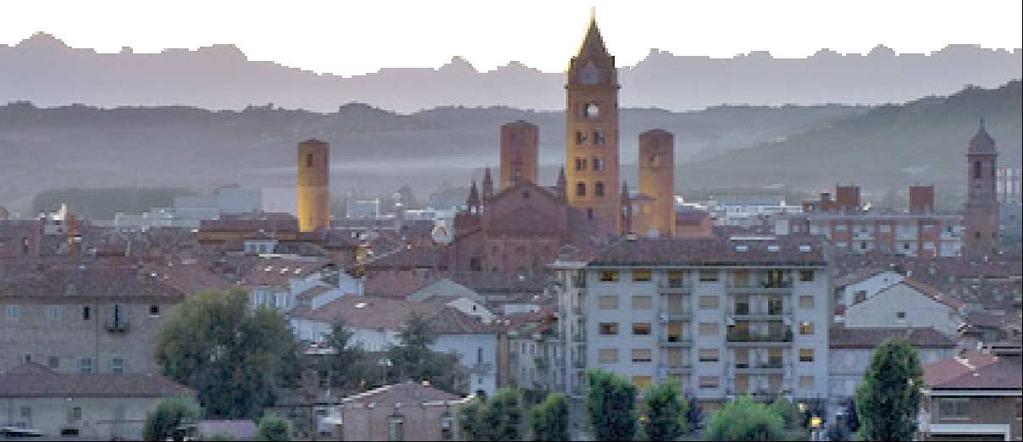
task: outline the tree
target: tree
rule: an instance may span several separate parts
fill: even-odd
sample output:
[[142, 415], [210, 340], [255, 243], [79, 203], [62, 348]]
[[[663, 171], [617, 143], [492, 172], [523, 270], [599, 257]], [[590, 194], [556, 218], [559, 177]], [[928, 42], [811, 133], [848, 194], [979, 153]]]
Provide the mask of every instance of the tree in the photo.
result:
[[189, 298], [179, 305], [160, 333], [155, 358], [166, 376], [198, 390], [199, 401], [209, 415], [229, 419], [258, 416], [262, 408], [272, 404], [278, 385], [295, 385], [298, 377], [298, 347], [283, 315], [276, 311], [261, 307], [253, 310], [249, 307], [247, 294], [241, 291], [200, 293]]
[[595, 437], [598, 441], [633, 440], [636, 430], [636, 417], [635, 405], [636, 387], [620, 375], [600, 370], [593, 370], [588, 373], [588, 388], [586, 394], [586, 404]]
[[686, 408], [685, 417], [688, 429], [693, 430], [701, 429], [703, 425], [703, 413], [694, 396], [689, 395], [688, 398], [688, 403]]
[[804, 427], [803, 426], [803, 414], [799, 409], [797, 405], [791, 402], [782, 396], [779, 395], [769, 406], [771, 411], [775, 413], [783, 419], [784, 425], [785, 428], [790, 430]]
[[534, 441], [569, 441], [569, 405], [567, 397], [562, 394], [555, 393], [550, 395], [532, 410], [531, 417], [532, 436]]
[[716, 412], [712, 414], [706, 435], [709, 440], [758, 441], [771, 440], [784, 440], [784, 419], [766, 405], [755, 402], [744, 394], [733, 402], [726, 404]]
[[865, 440], [908, 440], [912, 438], [917, 428], [916, 418], [918, 411], [920, 394], [919, 390], [922, 386], [922, 369], [915, 350], [905, 339], [888, 339], [875, 349], [861, 385], [856, 390], [856, 408], [861, 426], [860, 433]]
[[679, 386], [676, 381], [672, 380], [667, 382], [651, 386], [645, 396], [643, 409], [646, 418], [642, 423], [643, 430], [647, 439], [655, 441], [676, 440], [688, 431], [685, 415], [686, 411], [686, 405], [680, 392]]
[[153, 412], [147, 413], [143, 428], [143, 439], [150, 441], [162, 441], [172, 437], [177, 429], [182, 425], [197, 421], [201, 413], [199, 407], [192, 398], [184, 397], [175, 397], [161, 401]]
[[856, 404], [855, 399], [851, 398], [846, 401], [845, 406], [846, 414], [846, 425], [849, 432], [854, 433], [858, 431], [860, 427], [860, 422], [858, 414], [856, 408]]
[[339, 319], [331, 326], [331, 333], [326, 336], [325, 343], [336, 352], [320, 359], [321, 370], [327, 372], [329, 386], [339, 389], [344, 393], [351, 393], [362, 389], [367, 380], [369, 368], [367, 367], [368, 359], [366, 353], [360, 345], [352, 341], [353, 333], [343, 320]]
[[263, 417], [259, 422], [258, 427], [258, 436], [261, 441], [291, 441], [291, 433], [290, 424], [280, 416], [271, 414]]
[[391, 382], [420, 381], [428, 381], [437, 388], [456, 393], [467, 393], [465, 382], [467, 374], [455, 355], [438, 353], [429, 348], [437, 339], [428, 319], [414, 311], [404, 322], [398, 336], [400, 344], [389, 349], [388, 355], [393, 367], [389, 377]]
[[464, 408], [460, 415], [460, 423], [465, 439], [477, 441], [513, 441], [522, 439], [523, 413], [521, 395], [518, 390], [509, 388], [501, 388], [490, 398], [478, 398]]

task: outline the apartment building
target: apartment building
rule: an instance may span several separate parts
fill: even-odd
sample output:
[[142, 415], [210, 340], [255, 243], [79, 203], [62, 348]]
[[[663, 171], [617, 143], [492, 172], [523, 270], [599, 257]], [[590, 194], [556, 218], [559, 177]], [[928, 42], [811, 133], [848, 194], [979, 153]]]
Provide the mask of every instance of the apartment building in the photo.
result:
[[992, 440], [1018, 441], [1022, 439], [1023, 405], [1023, 371], [1018, 361], [1013, 361], [988, 354], [971, 351], [949, 358], [923, 365], [924, 386], [921, 390], [918, 440]]
[[687, 394], [710, 406], [744, 394], [766, 401], [781, 395], [797, 400], [826, 399], [828, 392], [828, 339], [831, 284], [826, 246], [820, 238], [790, 235], [785, 237], [763, 236], [693, 239], [660, 239], [628, 237], [592, 253], [565, 254], [551, 266], [558, 274], [560, 333], [564, 340], [564, 385], [568, 395], [584, 395], [585, 371], [600, 368], [629, 377], [641, 390], [651, 383], [675, 378]]

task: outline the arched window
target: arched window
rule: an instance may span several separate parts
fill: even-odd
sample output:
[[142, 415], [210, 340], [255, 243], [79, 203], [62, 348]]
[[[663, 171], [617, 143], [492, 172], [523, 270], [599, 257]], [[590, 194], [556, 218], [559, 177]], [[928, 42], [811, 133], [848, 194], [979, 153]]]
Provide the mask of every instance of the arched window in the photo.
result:
[[579, 196], [585, 196], [586, 194], [586, 187], [585, 183], [581, 182], [578, 182], [576, 188], [576, 195]]
[[598, 118], [600, 110], [598, 104], [593, 102], [589, 102], [584, 105], [584, 115], [586, 118], [593, 119]]
[[604, 196], [604, 185], [603, 183], [599, 181], [595, 183], [594, 191], [594, 195], [597, 196]]
[[306, 166], [309, 167], [313, 167], [314, 163], [314, 157], [312, 153], [306, 155]]
[[975, 161], [974, 164], [973, 177], [974, 179], [978, 179], [982, 178], [982, 165], [980, 161]]

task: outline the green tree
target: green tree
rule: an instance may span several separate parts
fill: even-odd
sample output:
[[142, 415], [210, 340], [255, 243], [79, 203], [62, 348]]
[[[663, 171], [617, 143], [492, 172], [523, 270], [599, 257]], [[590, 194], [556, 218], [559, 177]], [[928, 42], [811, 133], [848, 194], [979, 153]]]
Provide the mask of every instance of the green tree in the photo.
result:
[[686, 403], [680, 392], [679, 384], [672, 380], [667, 382], [653, 385], [647, 391], [644, 400], [643, 409], [646, 419], [642, 421], [643, 432], [648, 440], [659, 441], [676, 440], [688, 431], [685, 415], [686, 411]]
[[344, 393], [352, 393], [363, 389], [368, 380], [369, 375], [373, 372], [368, 366], [369, 361], [366, 352], [358, 343], [352, 341], [353, 333], [343, 320], [339, 319], [331, 326], [331, 333], [326, 336], [325, 343], [336, 352], [318, 359], [321, 370], [327, 373], [329, 386], [339, 389]]
[[797, 405], [791, 402], [782, 396], [779, 395], [769, 406], [770, 410], [782, 418], [786, 429], [793, 429], [802, 428], [803, 424], [803, 414], [799, 409]]
[[922, 369], [915, 350], [905, 339], [888, 339], [876, 348], [861, 384], [856, 391], [856, 408], [861, 427], [860, 434], [865, 440], [908, 440], [912, 438], [917, 428], [916, 418], [919, 407], [920, 389], [923, 385], [922, 380]]
[[209, 292], [194, 295], [179, 305], [160, 333], [156, 351], [156, 359], [166, 375], [197, 390], [200, 402], [209, 415], [222, 418], [240, 418], [258, 416], [262, 408], [272, 404], [278, 386], [295, 384], [297, 377], [298, 346], [283, 315], [277, 311], [264, 308], [250, 309], [246, 292], [232, 291], [227, 293]]
[[413, 312], [404, 322], [398, 335], [399, 345], [393, 347], [388, 351], [388, 356], [393, 366], [388, 377], [391, 382], [420, 381], [428, 381], [437, 388], [456, 393], [467, 393], [467, 374], [455, 355], [435, 352], [429, 348], [436, 341], [436, 335], [431, 326], [428, 318]]
[[197, 421], [201, 413], [200, 409], [193, 399], [188, 397], [176, 397], [162, 400], [154, 411], [147, 413], [143, 427], [143, 438], [148, 441], [162, 441], [172, 437], [179, 426]]
[[766, 405], [755, 402], [744, 394], [733, 402], [725, 404], [722, 408], [712, 414], [705, 437], [710, 440], [755, 441], [776, 440], [785, 440], [784, 419]]
[[531, 415], [532, 436], [534, 441], [569, 441], [569, 405], [567, 397], [561, 393], [549, 394], [545, 400], [533, 408]]
[[586, 405], [595, 437], [598, 441], [632, 440], [636, 432], [636, 417], [635, 404], [636, 388], [626, 379], [619, 375], [601, 370], [590, 370], [588, 374], [588, 388], [586, 394]]
[[467, 440], [482, 441], [512, 441], [521, 440], [523, 427], [523, 409], [521, 395], [518, 390], [509, 388], [501, 388], [490, 398], [478, 398], [464, 408], [460, 416], [460, 425], [463, 431], [463, 435]]
[[291, 435], [291, 430], [289, 422], [277, 415], [271, 414], [260, 419], [258, 426], [258, 436], [260, 441], [288, 441], [292, 440]]

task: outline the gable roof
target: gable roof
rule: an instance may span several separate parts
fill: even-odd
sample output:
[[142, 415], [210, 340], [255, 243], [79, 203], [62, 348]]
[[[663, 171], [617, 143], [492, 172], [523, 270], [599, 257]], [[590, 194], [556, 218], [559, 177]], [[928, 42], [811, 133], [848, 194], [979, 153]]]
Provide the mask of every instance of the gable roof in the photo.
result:
[[923, 378], [926, 385], [932, 389], [973, 389], [998, 390], [1013, 389], [1018, 390], [1023, 388], [1023, 369], [1019, 363], [1000, 358], [989, 354], [971, 351], [958, 356], [926, 364], [923, 368]]
[[407, 405], [418, 405], [426, 403], [445, 403], [464, 400], [459, 396], [440, 390], [426, 384], [410, 382], [388, 385], [361, 393], [346, 397], [341, 400], [342, 406], [358, 405], [367, 406], [371, 404], [375, 407], [382, 407], [389, 408], [400, 404]]
[[120, 398], [167, 397], [183, 395], [195, 396], [195, 391], [160, 375], [150, 374], [108, 374], [104, 373], [82, 374], [58, 373], [37, 363], [27, 363], [0, 374], [0, 397], [11, 398], [72, 397], [103, 397]]
[[909, 278], [907, 278], [900, 282], [884, 288], [880, 290], [873, 296], [855, 303], [852, 306], [858, 305], [873, 299], [893, 292], [903, 287], [907, 288], [924, 296], [934, 301], [942, 304], [954, 310], [958, 310], [964, 307], [965, 303], [960, 300], [945, 295], [932, 286], [926, 284]]

